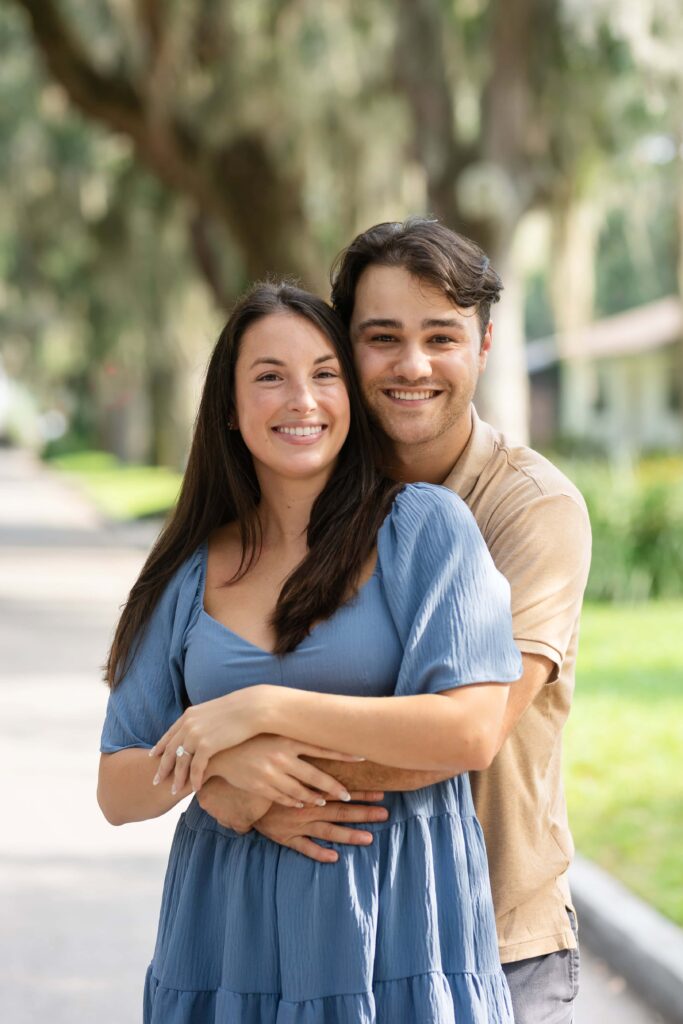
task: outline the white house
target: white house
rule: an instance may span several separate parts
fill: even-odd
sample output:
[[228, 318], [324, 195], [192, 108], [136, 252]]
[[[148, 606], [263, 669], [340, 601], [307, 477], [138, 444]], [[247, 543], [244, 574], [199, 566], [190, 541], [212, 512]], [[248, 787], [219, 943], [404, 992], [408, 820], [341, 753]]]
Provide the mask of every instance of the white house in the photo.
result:
[[542, 447], [550, 446], [559, 438], [569, 438], [594, 444], [617, 456], [629, 456], [650, 451], [683, 451], [683, 307], [678, 297], [669, 297], [593, 323], [572, 335], [556, 336], [531, 342], [526, 346], [531, 396], [531, 442]]

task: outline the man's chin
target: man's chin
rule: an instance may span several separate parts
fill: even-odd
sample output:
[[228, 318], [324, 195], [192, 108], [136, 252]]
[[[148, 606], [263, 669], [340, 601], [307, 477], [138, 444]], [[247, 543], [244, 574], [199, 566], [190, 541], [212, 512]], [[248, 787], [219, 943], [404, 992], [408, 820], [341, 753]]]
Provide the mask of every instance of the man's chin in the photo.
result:
[[402, 447], [419, 447], [434, 442], [442, 433], [432, 425], [428, 426], [415, 424], [410, 425], [406, 424], [386, 423], [381, 423], [380, 427], [388, 443], [393, 446]]

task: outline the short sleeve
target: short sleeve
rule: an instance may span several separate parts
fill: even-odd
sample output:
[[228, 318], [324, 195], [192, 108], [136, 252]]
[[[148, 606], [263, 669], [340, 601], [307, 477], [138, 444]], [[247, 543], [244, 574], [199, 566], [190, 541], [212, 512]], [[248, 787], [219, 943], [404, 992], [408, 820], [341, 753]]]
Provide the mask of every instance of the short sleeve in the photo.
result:
[[166, 587], [147, 624], [124, 677], [109, 696], [100, 747], [101, 753], [111, 753], [130, 747], [151, 748], [188, 706], [183, 677], [185, 638], [201, 607], [200, 585], [203, 578], [203, 560], [200, 549], [179, 568]]
[[566, 494], [545, 494], [511, 504], [504, 516], [498, 515], [488, 528], [487, 541], [496, 565], [511, 585], [513, 630], [516, 643], [523, 653], [537, 653], [548, 657], [556, 667], [549, 681], [556, 679], [577, 624], [590, 565], [591, 545], [590, 524], [585, 506], [579, 498]]
[[513, 641], [509, 584], [496, 568], [471, 512], [462, 500], [446, 488], [426, 484], [413, 484], [401, 491], [378, 536], [378, 557], [385, 596], [405, 651], [395, 692], [399, 695], [444, 691], [462, 685], [487, 682], [509, 683], [521, 677], [522, 658]]

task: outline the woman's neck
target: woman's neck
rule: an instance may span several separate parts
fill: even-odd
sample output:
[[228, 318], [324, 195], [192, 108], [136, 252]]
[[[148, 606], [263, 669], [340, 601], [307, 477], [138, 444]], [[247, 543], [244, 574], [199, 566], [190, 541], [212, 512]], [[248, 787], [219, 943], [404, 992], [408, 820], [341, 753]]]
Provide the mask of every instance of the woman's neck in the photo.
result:
[[318, 478], [306, 480], [291, 480], [280, 478], [260, 479], [261, 495], [258, 512], [262, 530], [264, 548], [278, 547], [284, 550], [306, 545], [306, 533], [310, 519], [312, 507], [327, 482]]

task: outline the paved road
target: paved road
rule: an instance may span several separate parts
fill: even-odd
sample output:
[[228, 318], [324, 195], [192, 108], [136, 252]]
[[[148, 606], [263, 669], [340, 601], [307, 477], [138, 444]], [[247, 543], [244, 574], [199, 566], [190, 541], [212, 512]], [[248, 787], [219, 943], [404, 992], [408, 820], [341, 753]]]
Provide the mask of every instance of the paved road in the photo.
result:
[[[4, 1024], [134, 1024], [140, 1020], [141, 983], [153, 946], [165, 859], [177, 812], [158, 820], [117, 829], [107, 825], [97, 809], [94, 796], [99, 733], [107, 692], [97, 680], [116, 613], [141, 563], [150, 531], [111, 533], [77, 495], [22, 454], [0, 449], [0, 751], [11, 781], [3, 787], [5, 812], [0, 838], [0, 1016]], [[581, 999], [576, 1024], [653, 1024], [659, 1019], [637, 1002], [621, 980], [584, 952]]]

